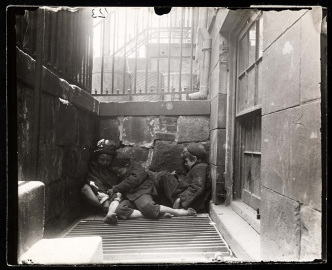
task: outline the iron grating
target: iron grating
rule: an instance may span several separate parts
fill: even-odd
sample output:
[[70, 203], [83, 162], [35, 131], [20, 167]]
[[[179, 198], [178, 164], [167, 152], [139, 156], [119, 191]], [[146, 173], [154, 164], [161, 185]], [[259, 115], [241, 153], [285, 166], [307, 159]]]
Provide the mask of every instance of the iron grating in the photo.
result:
[[203, 262], [210, 262], [227, 257], [232, 257], [232, 253], [228, 246], [207, 214], [201, 214], [194, 217], [173, 217], [169, 219], [152, 220], [148, 219], [119, 220], [118, 225], [110, 225], [106, 224], [101, 220], [82, 220], [64, 237], [75, 237], [98, 236], [102, 237], [103, 253], [104, 263], [118, 264], [119, 263], [170, 263]]

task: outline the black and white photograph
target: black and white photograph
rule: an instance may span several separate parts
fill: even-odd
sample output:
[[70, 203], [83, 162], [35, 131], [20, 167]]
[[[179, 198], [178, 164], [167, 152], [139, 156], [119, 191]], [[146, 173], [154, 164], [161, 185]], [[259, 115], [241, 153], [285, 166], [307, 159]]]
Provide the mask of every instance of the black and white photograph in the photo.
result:
[[256, 6], [242, 8], [178, 6], [170, 7], [126, 6], [7, 6], [7, 68], [9, 100], [6, 106], [15, 105], [8, 120], [7, 145], [8, 170], [7, 219], [7, 265], [29, 266], [200, 265], [222, 265], [284, 263], [304, 263], [325, 264], [327, 260], [327, 136], [327, 8], [320, 6]]

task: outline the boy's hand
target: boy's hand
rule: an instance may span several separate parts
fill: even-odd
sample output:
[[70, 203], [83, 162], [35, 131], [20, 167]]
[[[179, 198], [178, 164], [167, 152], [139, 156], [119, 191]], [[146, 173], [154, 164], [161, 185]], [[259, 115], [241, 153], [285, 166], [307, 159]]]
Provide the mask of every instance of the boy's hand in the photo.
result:
[[177, 179], [179, 178], [178, 175], [177, 176], [175, 169], [174, 171], [170, 173]]
[[108, 189], [107, 194], [111, 197], [113, 194], [114, 193], [113, 189]]
[[181, 199], [179, 198], [177, 198], [174, 203], [173, 205], [173, 209], [180, 209], [181, 205]]

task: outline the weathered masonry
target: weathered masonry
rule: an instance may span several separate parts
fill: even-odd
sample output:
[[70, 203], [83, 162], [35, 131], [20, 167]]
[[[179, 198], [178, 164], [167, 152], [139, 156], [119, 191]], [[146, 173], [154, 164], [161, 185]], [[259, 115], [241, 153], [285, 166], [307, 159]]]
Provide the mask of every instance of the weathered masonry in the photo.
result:
[[[119, 144], [120, 149], [152, 171], [166, 170], [184, 173], [178, 155], [189, 142], [202, 142], [209, 151], [209, 162], [212, 181], [212, 196], [208, 211], [211, 218], [239, 261], [309, 261], [325, 259], [325, 232], [324, 155], [324, 118], [327, 81], [326, 72], [326, 29], [325, 10], [319, 7], [294, 11], [232, 10], [224, 8], [193, 8], [181, 10], [168, 21], [171, 31], [160, 25], [155, 29], [146, 21], [149, 30], [135, 29], [137, 36], [146, 36], [146, 42], [138, 40], [149, 53], [141, 57], [126, 58], [126, 50], [139, 47], [133, 38], [127, 40], [124, 46], [113, 47], [112, 34], [118, 33], [112, 27], [117, 17], [113, 17], [105, 27], [111, 31], [107, 43], [111, 49], [105, 57], [93, 55], [93, 25], [90, 8], [69, 9], [65, 8], [29, 10], [29, 16], [16, 15], [16, 41], [10, 44], [16, 63], [15, 83], [17, 99], [17, 180], [29, 183], [19, 184], [18, 235], [17, 256], [24, 254], [37, 240], [59, 237], [74, 223], [83, 217], [87, 207], [80, 194], [89, 161], [97, 141], [101, 138], [110, 139]], [[144, 102], [151, 85], [161, 92], [149, 92], [159, 98]], [[161, 94], [170, 91], [175, 84], [177, 97]], [[25, 19], [37, 28], [26, 28]], [[173, 56], [184, 69], [177, 69]], [[183, 33], [188, 33], [186, 42], [182, 41]], [[120, 65], [114, 65], [117, 52]], [[187, 24], [181, 24], [180, 18], [186, 18]], [[141, 84], [143, 95], [139, 96], [139, 88]]]

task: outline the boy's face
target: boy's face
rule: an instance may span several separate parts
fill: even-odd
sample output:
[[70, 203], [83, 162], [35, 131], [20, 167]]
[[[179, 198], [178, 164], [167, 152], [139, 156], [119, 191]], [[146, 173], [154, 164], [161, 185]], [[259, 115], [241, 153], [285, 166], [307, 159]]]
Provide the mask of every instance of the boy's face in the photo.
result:
[[99, 154], [97, 160], [98, 164], [104, 167], [106, 167], [110, 165], [112, 161], [112, 155], [103, 153], [104, 154]]
[[191, 168], [195, 163], [197, 159], [196, 158], [195, 156], [194, 160], [191, 161], [187, 156], [184, 160], [185, 165], [188, 169], [189, 171]]
[[112, 171], [114, 171], [117, 175], [117, 176], [121, 178], [122, 177], [128, 172], [128, 167], [127, 165], [124, 167], [112, 167]]

